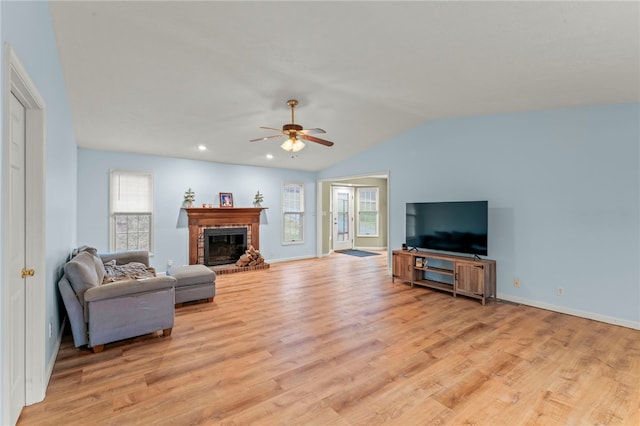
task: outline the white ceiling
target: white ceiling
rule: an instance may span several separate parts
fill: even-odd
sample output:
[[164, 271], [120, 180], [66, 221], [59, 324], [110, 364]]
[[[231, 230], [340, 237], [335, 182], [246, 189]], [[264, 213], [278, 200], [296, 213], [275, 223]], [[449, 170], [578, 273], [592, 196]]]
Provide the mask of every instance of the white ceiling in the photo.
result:
[[[640, 2], [228, 2], [104, 1], [54, 2], [50, 6], [78, 144], [85, 148], [143, 153], [220, 162], [316, 171], [337, 163], [426, 121], [451, 117], [640, 101]], [[321, 127], [328, 132], [321, 136], [336, 143], [331, 149], [311, 142], [294, 158], [279, 148], [280, 138], [252, 143], [248, 140], [272, 134], [258, 126], [280, 127], [291, 120], [286, 100], [299, 99], [295, 122], [306, 127]], [[198, 143], [209, 147], [205, 153], [196, 150]]]

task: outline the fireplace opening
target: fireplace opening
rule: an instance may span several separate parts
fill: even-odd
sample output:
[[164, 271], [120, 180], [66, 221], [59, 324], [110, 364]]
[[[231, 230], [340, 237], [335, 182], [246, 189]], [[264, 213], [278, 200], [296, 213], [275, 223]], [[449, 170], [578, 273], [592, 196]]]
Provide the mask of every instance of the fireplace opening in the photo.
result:
[[247, 228], [208, 228], [204, 230], [204, 264], [208, 266], [212, 266], [235, 263], [247, 249]]

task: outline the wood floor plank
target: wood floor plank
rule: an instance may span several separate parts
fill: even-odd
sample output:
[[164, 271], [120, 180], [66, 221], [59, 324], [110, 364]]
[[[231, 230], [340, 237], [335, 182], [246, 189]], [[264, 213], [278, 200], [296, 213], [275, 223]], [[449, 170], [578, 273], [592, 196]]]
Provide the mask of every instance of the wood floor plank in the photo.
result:
[[364, 258], [335, 254], [322, 258], [272, 264], [270, 269], [218, 276], [215, 302], [188, 304], [176, 310], [174, 331], [168, 338], [156, 333], [107, 345], [99, 355], [73, 346], [71, 335], [64, 336], [44, 402], [23, 409], [18, 425], [375, 425], [565, 425], [638, 425], [640, 414], [640, 331], [491, 299], [484, 307], [476, 300], [394, 282], [388, 274], [387, 253]]

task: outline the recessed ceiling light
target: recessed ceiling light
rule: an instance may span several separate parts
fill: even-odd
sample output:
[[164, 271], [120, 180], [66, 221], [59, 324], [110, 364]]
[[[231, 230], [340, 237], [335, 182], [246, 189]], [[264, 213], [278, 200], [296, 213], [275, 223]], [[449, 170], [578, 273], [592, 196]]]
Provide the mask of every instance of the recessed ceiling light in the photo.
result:
[[206, 151], [207, 149], [208, 148], [204, 145], [201, 144], [197, 146], [197, 149], [200, 151]]
[[266, 158], [270, 160], [271, 158], [272, 160], [274, 156], [272, 154], [268, 154], [267, 153]]

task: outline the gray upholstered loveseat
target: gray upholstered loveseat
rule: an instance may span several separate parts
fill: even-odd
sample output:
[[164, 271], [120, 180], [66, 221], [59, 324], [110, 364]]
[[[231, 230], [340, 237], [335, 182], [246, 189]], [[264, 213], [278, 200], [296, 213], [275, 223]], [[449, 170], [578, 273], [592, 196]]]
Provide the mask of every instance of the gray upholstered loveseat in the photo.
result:
[[75, 346], [86, 345], [95, 352], [103, 350], [104, 344], [161, 330], [165, 336], [170, 336], [174, 323], [175, 278], [170, 276], [146, 277], [139, 279], [128, 278], [112, 282], [102, 282], [107, 272], [105, 266], [125, 265], [134, 262], [148, 266], [149, 262], [148, 251], [132, 251], [97, 255], [95, 249], [85, 248], [64, 265], [64, 274], [58, 284], [63, 301], [69, 318]]

